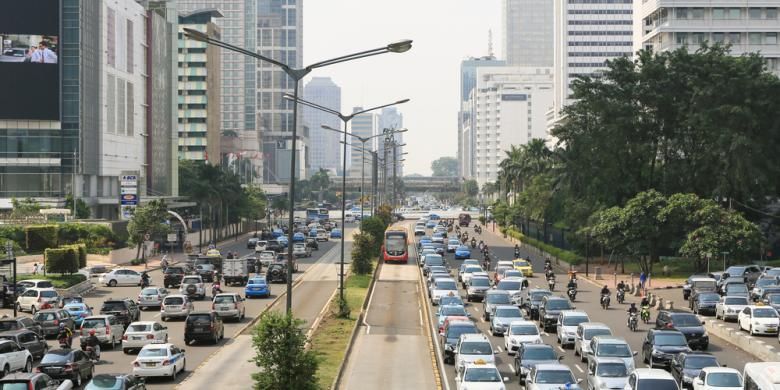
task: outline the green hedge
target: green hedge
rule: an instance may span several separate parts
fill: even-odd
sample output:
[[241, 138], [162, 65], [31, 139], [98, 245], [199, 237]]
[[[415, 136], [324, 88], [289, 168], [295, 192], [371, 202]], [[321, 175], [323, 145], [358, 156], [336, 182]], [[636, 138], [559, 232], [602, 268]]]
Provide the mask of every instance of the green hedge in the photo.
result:
[[29, 251], [42, 251], [49, 248], [56, 248], [58, 244], [57, 225], [31, 225], [24, 228], [25, 234], [26, 249]]
[[50, 248], [46, 249], [44, 254], [45, 256], [46, 270], [51, 273], [68, 274], [77, 272], [79, 268], [79, 250], [73, 246], [67, 246], [69, 247], [55, 248]]
[[76, 252], [78, 264], [78, 268], [83, 268], [87, 266], [87, 252], [86, 245], [82, 244], [73, 244], [75, 245], [62, 246], [59, 248], [73, 248]]
[[25, 241], [25, 232], [23, 227], [19, 225], [0, 225], [0, 240], [4, 243], [9, 240], [13, 241], [17, 243], [21, 243]]
[[58, 225], [58, 239], [60, 244], [70, 244], [81, 243], [85, 244], [90, 248], [98, 248], [113, 247], [118, 240], [115, 234], [107, 227], [102, 225], [78, 223], [66, 223]]
[[532, 238], [524, 236], [522, 233], [510, 228], [501, 228], [502, 232], [506, 232], [506, 234], [522, 242], [546, 252], [555, 257], [572, 265], [577, 265], [584, 260], [581, 256], [573, 252], [561, 249]]

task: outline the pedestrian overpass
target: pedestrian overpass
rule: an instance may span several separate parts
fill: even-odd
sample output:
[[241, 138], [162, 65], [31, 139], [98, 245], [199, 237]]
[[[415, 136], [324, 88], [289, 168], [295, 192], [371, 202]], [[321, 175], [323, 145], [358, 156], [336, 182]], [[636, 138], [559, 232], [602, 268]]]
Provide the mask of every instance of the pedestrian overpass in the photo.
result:
[[[416, 176], [408, 176], [402, 178], [404, 185], [404, 192], [409, 193], [442, 192], [456, 192], [461, 190], [462, 182], [462, 178], [454, 177]], [[346, 177], [346, 190], [349, 192], [360, 190], [361, 182], [364, 183], [366, 191], [370, 191], [372, 184], [371, 176], [367, 175], [364, 180], [359, 177]], [[331, 187], [340, 191], [342, 184], [342, 177], [331, 177]], [[392, 191], [392, 181], [387, 181], [387, 191]], [[382, 181], [378, 182], [379, 191], [383, 190]]]

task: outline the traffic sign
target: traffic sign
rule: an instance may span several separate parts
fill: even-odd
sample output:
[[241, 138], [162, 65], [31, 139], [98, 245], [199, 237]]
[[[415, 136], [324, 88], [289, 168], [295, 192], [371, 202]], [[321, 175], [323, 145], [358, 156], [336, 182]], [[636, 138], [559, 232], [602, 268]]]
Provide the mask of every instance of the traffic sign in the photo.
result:
[[120, 190], [121, 191], [120, 194], [123, 195], [128, 194], [132, 194], [136, 195], [138, 190], [137, 187], [133, 186], [134, 187], [121, 187]]
[[176, 242], [177, 240], [177, 234], [175, 233], [171, 233], [167, 235], [167, 241], [170, 242]]
[[137, 205], [138, 203], [138, 195], [136, 194], [123, 194], [125, 195], [121, 195], [120, 199], [121, 205]]

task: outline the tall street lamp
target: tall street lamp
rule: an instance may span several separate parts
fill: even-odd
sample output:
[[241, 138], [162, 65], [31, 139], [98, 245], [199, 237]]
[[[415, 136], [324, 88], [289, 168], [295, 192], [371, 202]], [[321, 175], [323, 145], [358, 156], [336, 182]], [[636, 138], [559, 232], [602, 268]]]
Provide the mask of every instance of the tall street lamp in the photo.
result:
[[[243, 48], [238, 47], [216, 39], [200, 31], [184, 27], [184, 33], [188, 38], [240, 53], [280, 67], [293, 81], [294, 87], [293, 97], [297, 100], [300, 80], [315, 69], [339, 63], [386, 53], [402, 53], [411, 49], [413, 40], [404, 40], [386, 45], [382, 47], [341, 56], [315, 63], [302, 68], [293, 68], [284, 63]], [[297, 135], [297, 104], [293, 104], [293, 109], [291, 155], [290, 169], [289, 198], [288, 241], [288, 266], [286, 312], [291, 315], [292, 297], [293, 252], [295, 183], [296, 171], [296, 162], [295, 158]]]
[[[6, 260], [1, 261], [0, 264], [5, 265], [11, 264], [13, 268], [12, 269], [12, 275], [13, 297], [12, 301], [14, 318], [17, 317], [17, 307], [16, 303], [17, 297], [17, 260], [14, 254], [13, 249], [13, 241], [7, 240], [5, 247], [7, 256]], [[5, 290], [5, 294], [8, 294], [10, 289]], [[7, 301], [7, 297], [3, 296], [3, 300]]]
[[[394, 102], [354, 112], [350, 114], [343, 114], [335, 110], [297, 97], [286, 93], [282, 97], [293, 102], [299, 104], [325, 112], [329, 113], [338, 117], [344, 123], [344, 131], [335, 129], [322, 124], [322, 128], [338, 132], [343, 133], [344, 137], [342, 177], [342, 206], [341, 210], [342, 222], [342, 229], [344, 229], [346, 198], [346, 183], [347, 135], [353, 135], [347, 132], [348, 123], [355, 117], [361, 114], [390, 106], [406, 103], [410, 99], [405, 99]], [[340, 304], [340, 309], [343, 309], [342, 305], [345, 303], [344, 290], [344, 275], [345, 253], [345, 231], [342, 231], [341, 240], [341, 256], [339, 280]]]

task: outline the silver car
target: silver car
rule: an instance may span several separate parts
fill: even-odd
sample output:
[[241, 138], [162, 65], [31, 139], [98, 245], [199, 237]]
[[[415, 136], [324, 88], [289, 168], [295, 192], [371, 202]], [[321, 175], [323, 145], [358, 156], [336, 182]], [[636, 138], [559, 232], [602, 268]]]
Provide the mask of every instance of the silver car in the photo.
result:
[[163, 300], [169, 293], [167, 289], [162, 287], [149, 287], [142, 290], [138, 297], [138, 305], [141, 310], [150, 307], [161, 307]]
[[586, 322], [578, 324], [574, 348], [574, 354], [579, 355], [582, 362], [587, 361], [587, 357], [590, 350], [590, 342], [593, 337], [598, 336], [612, 336], [611, 330], [606, 324], [595, 322]]
[[623, 389], [628, 378], [629, 373], [623, 360], [618, 358], [597, 358], [590, 361], [588, 366], [587, 385], [587, 390], [603, 390], [601, 389], [614, 390]]
[[716, 305], [716, 310], [715, 314], [716, 318], [720, 318], [726, 321], [730, 319], [736, 320], [740, 312], [749, 305], [748, 298], [743, 296], [725, 296], [720, 298], [719, 302]]
[[162, 321], [166, 321], [170, 318], [186, 318], [194, 308], [192, 301], [185, 295], [177, 294], [166, 296], [163, 300], [160, 313]]
[[513, 305], [497, 305], [491, 318], [490, 329], [493, 336], [503, 335], [508, 329], [510, 323], [514, 321], [519, 321], [524, 319], [522, 313], [518, 307]]
[[218, 317], [227, 317], [234, 318], [237, 322], [243, 319], [245, 315], [245, 308], [244, 304], [245, 298], [242, 298], [239, 294], [233, 293], [220, 293], [214, 297], [212, 306]]

